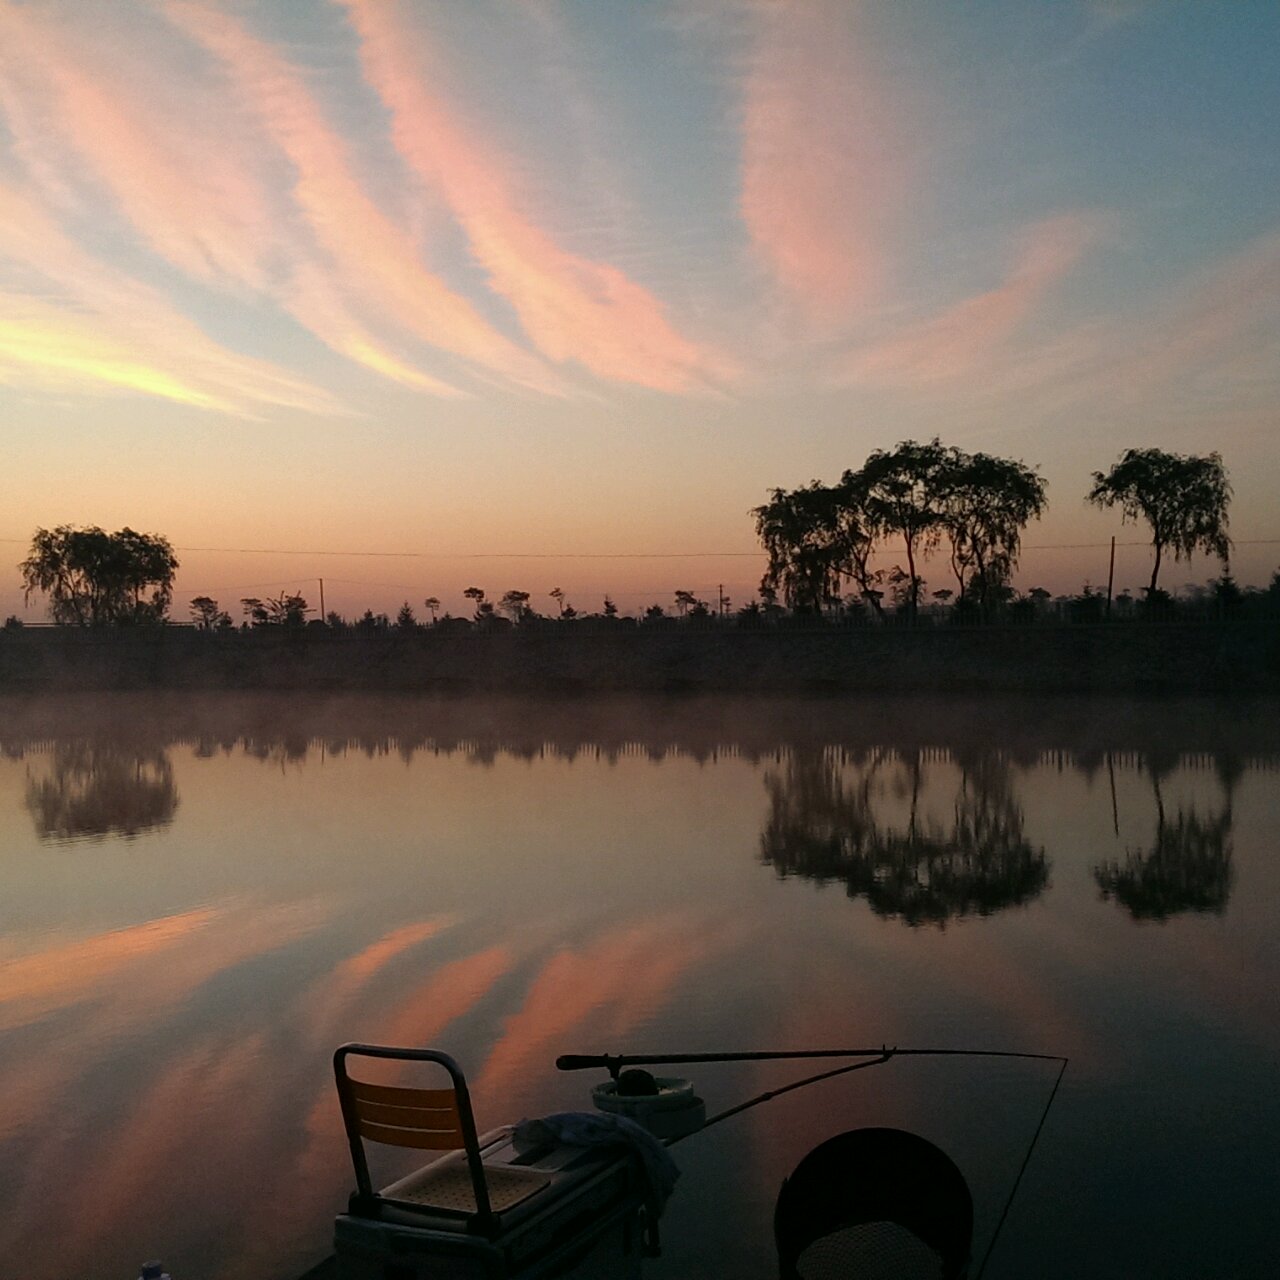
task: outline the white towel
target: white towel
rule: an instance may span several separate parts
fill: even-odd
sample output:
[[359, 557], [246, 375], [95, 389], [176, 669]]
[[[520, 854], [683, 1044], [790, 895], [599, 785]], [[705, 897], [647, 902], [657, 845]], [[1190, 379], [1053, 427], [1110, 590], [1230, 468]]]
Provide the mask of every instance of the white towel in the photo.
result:
[[557, 1113], [538, 1119], [523, 1119], [514, 1127], [514, 1138], [519, 1148], [554, 1141], [573, 1146], [626, 1147], [637, 1156], [643, 1169], [649, 1192], [648, 1198], [659, 1213], [669, 1197], [679, 1176], [679, 1170], [664, 1144], [640, 1125], [623, 1116], [593, 1112]]

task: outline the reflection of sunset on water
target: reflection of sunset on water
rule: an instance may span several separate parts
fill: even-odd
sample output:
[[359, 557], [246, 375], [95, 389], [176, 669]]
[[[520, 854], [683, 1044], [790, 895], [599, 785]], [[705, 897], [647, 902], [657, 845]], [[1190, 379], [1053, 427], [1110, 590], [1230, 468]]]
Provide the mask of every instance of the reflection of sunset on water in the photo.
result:
[[[1104, 1148], [1128, 1180], [1138, 1154], [1109, 1146], [1132, 1123], [1156, 1153], [1173, 1105], [1213, 1181], [1195, 1185], [1201, 1199], [1238, 1195], [1210, 1147], [1209, 1121], [1239, 1146], [1256, 1141], [1229, 1109], [1276, 1045], [1269, 1000], [1277, 978], [1272, 773], [1278, 754], [1257, 722], [1250, 751], [1199, 750], [1195, 715], [1145, 728], [1134, 712], [1120, 751], [1048, 726], [1010, 751], [984, 749], [956, 716], [940, 722], [941, 745], [871, 739], [876, 725], [914, 723], [900, 709], [875, 718], [791, 710], [791, 739], [769, 736], [744, 708], [678, 705], [647, 729], [592, 707], [559, 707], [540, 736], [514, 707], [497, 705], [466, 734], [455, 705], [433, 712], [357, 699], [295, 714], [269, 698], [234, 711], [199, 702], [134, 723], [123, 746], [78, 703], [61, 748], [14, 734], [29, 709], [0, 723], [0, 801], [11, 920], [0, 944], [0, 1143], [23, 1154], [21, 1184], [0, 1200], [0, 1251], [15, 1257], [57, 1237], [55, 1280], [90, 1266], [120, 1272], [159, 1251], [175, 1275], [292, 1280], [319, 1258], [351, 1177], [330, 1074], [331, 1051], [345, 1039], [442, 1046], [467, 1069], [482, 1126], [585, 1105], [592, 1078], [554, 1072], [558, 1052], [826, 1047], [884, 1042], [1069, 1052], [1065, 1129], [1046, 1132], [1045, 1187], [1079, 1180]], [[997, 1200], [1042, 1081], [1033, 1071], [928, 1067], [899, 1060], [778, 1099], [685, 1144], [661, 1276], [692, 1277], [716, 1264], [751, 1275], [780, 1178], [833, 1125], [895, 1123], [920, 1130], [969, 1164], [975, 1191]], [[1152, 920], [1102, 898], [1094, 871], [1192, 813], [1222, 823], [1233, 876], [1219, 912], [1191, 903]], [[28, 802], [30, 780], [75, 760], [77, 789], [109, 782], [121, 757], [166, 761], [182, 806], [140, 840], [120, 828], [88, 844], [47, 841]], [[695, 1080], [711, 1111], [807, 1074], [784, 1065], [698, 1069]], [[1175, 1050], [1190, 1036], [1215, 1062], [1212, 1087]], [[286, 1205], [265, 1201], [249, 1168], [293, 1187]], [[1026, 1221], [1054, 1231], [1048, 1198], [1031, 1196]], [[91, 725], [95, 748], [77, 746], [73, 726]], [[894, 878], [893, 898], [875, 887], [876, 868]]]
[[695, 977], [697, 964], [734, 942], [733, 932], [690, 912], [677, 912], [662, 919], [626, 927], [575, 950], [560, 950], [547, 961], [534, 980], [522, 1008], [507, 1021], [474, 1086], [478, 1097], [499, 1098], [517, 1076], [526, 1076], [554, 1059], [559, 1045], [590, 1028], [592, 1035], [618, 1043], [663, 1010], [666, 1003], [679, 998], [678, 982]]
[[0, 1029], [36, 1019], [55, 1009], [87, 999], [95, 989], [123, 970], [155, 957], [157, 953], [190, 940], [193, 934], [216, 919], [220, 912], [205, 908], [60, 945], [0, 964]]

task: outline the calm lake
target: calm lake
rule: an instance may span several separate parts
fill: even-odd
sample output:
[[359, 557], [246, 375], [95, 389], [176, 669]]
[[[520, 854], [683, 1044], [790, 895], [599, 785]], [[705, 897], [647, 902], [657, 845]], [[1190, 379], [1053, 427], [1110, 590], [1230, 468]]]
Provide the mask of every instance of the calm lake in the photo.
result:
[[[988, 1277], [1274, 1276], [1280, 1184], [1280, 707], [1272, 703], [901, 700], [458, 701], [368, 698], [105, 695], [0, 701], [0, 1273], [30, 1280], [131, 1280], [144, 1258], [162, 1256], [175, 1280], [292, 1280], [320, 1260], [353, 1180], [331, 1080], [331, 1050], [345, 1040], [427, 1045], [450, 1051], [468, 1071], [481, 1127], [589, 1104], [590, 1077], [555, 1072], [557, 1053], [718, 1051], [881, 1045], [1011, 1049], [1070, 1056], [1070, 1065], [987, 1271]], [[1055, 1080], [1052, 1063], [904, 1059], [797, 1091], [743, 1113], [675, 1148], [683, 1175], [663, 1224], [664, 1256], [645, 1271], [656, 1278], [775, 1275], [770, 1215], [781, 1180], [819, 1140], [860, 1124], [907, 1127], [941, 1146], [965, 1172], [976, 1204], [975, 1256], [981, 1258]], [[699, 1067], [693, 1078], [712, 1112], [809, 1073], [798, 1064]]]

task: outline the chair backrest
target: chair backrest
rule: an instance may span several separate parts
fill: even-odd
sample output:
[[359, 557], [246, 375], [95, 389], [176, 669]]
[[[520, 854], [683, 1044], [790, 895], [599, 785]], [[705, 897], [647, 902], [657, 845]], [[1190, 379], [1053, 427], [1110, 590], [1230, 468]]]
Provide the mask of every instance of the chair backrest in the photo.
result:
[[[366, 1205], [376, 1201], [363, 1144], [366, 1140], [388, 1145], [431, 1150], [465, 1150], [476, 1208], [473, 1218], [482, 1229], [491, 1224], [492, 1212], [466, 1080], [456, 1062], [449, 1055], [433, 1050], [346, 1043], [334, 1053], [334, 1066], [337, 1088], [357, 1182], [357, 1195]], [[451, 1080], [450, 1088], [428, 1089], [376, 1084], [354, 1079], [347, 1072], [347, 1059], [354, 1056], [397, 1061], [436, 1063], [447, 1071]], [[454, 1210], [435, 1209], [431, 1212], [458, 1213]]]

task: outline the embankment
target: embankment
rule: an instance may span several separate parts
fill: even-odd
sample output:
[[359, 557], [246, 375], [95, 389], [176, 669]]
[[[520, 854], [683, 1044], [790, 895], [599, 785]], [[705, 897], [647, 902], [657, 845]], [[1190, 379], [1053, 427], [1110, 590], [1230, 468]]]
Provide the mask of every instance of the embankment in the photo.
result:
[[181, 627], [100, 632], [38, 627], [0, 633], [0, 692], [140, 689], [485, 692], [1040, 693], [1280, 693], [1280, 622], [1270, 621], [906, 629], [843, 628], [749, 629], [710, 627], [563, 629], [452, 633], [431, 629], [370, 633], [318, 630], [205, 633]]

